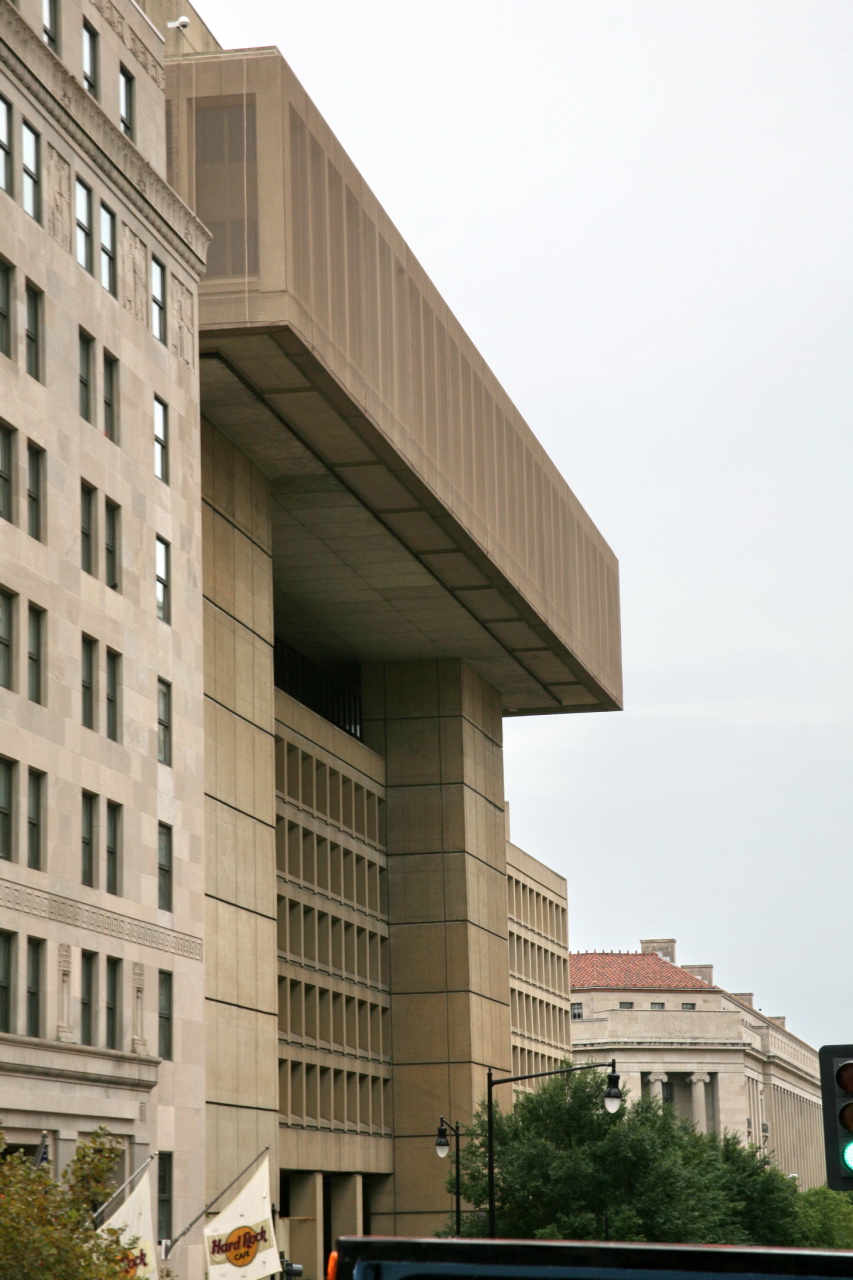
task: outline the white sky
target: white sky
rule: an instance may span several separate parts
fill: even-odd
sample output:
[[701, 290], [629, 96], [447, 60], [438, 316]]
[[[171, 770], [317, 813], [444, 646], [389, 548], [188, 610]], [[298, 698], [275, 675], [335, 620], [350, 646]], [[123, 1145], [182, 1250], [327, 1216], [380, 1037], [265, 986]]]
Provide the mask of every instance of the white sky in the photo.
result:
[[853, 536], [850, 511], [853, 300], [853, 8], [848, 0], [374, 0], [198, 1], [199, 11], [227, 48], [276, 43], [621, 560], [626, 711], [619, 715], [534, 717], [506, 724], [506, 775], [514, 841], [568, 876], [572, 949], [637, 949], [640, 937], [676, 936], [680, 962], [713, 962], [722, 986], [756, 993], [756, 1004], [812, 1043], [853, 1041], [847, 953], [851, 887]]

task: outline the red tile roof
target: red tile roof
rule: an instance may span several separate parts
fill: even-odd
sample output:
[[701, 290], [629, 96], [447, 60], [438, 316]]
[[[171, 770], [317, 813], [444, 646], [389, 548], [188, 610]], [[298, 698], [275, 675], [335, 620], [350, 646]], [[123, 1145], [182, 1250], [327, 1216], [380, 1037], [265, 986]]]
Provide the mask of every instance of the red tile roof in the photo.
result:
[[572, 991], [590, 989], [713, 990], [718, 989], [653, 953], [586, 952], [569, 954], [570, 987]]

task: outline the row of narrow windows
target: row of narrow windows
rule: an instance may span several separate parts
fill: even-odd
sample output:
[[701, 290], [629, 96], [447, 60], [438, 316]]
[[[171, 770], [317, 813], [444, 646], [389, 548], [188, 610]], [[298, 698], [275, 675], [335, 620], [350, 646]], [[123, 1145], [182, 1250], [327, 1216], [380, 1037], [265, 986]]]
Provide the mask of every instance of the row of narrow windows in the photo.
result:
[[[512, 1051], [512, 1075], [523, 1075], [554, 1070], [565, 1064], [566, 1053], [557, 1055], [529, 1049], [513, 1044]], [[508, 1108], [509, 1100], [501, 1099], [501, 1104], [504, 1109]], [[538, 1082], [530, 1082], [530, 1087], [534, 1086]]]
[[568, 995], [568, 962], [567, 957], [522, 937], [510, 930], [509, 939], [509, 962], [511, 975], [521, 978], [534, 984], [564, 995]]
[[388, 1023], [390, 1012], [386, 1005], [331, 990], [321, 985], [282, 977], [278, 982], [279, 1035], [289, 1040], [337, 1051], [380, 1059], [389, 1057]]
[[278, 897], [278, 951], [297, 962], [338, 974], [375, 987], [387, 987], [389, 979], [388, 968], [388, 939], [386, 934], [347, 921], [333, 914], [285, 897]]
[[567, 910], [558, 903], [512, 875], [508, 875], [508, 913], [511, 918], [563, 946], [567, 946]]
[[568, 1014], [564, 1008], [511, 987], [510, 995], [511, 1023], [513, 1030], [520, 1034], [541, 1041], [545, 1041], [562, 1047], [568, 1045]]
[[316, 758], [292, 742], [276, 739], [276, 787], [278, 792], [295, 804], [353, 833], [369, 843], [380, 846], [384, 843], [383, 816], [384, 803], [382, 797], [359, 783], [345, 773]]
[[279, 819], [276, 830], [277, 868], [283, 875], [377, 915], [383, 913], [385, 900], [385, 868], [377, 861], [286, 819]]
[[387, 1075], [341, 1070], [298, 1061], [282, 1060], [279, 1065], [279, 1106], [283, 1118], [293, 1125], [387, 1134], [391, 1128], [391, 1084]]

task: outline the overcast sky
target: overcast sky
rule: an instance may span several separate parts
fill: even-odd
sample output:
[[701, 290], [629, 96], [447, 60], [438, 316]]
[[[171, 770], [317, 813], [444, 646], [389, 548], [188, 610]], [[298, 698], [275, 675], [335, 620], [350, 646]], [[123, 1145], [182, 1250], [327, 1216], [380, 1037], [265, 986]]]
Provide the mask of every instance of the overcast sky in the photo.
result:
[[732, 991], [755, 991], [757, 1005], [812, 1043], [853, 1041], [851, 926], [853, 556], [851, 412], [853, 405], [853, 7], [848, 0], [428, 0], [198, 1], [200, 11], [225, 46], [277, 45], [614, 550], [621, 563], [625, 706], [622, 714], [531, 718], [506, 723], [506, 778], [514, 841], [568, 876], [572, 949], [637, 949], [640, 937], [675, 936], [680, 962], [714, 962], [716, 980]]

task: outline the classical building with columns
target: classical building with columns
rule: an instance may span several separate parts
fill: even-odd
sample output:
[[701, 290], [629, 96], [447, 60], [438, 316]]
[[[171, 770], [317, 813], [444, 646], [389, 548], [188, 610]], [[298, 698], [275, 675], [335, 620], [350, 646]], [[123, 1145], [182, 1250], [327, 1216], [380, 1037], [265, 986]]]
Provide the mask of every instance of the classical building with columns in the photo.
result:
[[[33, 1148], [45, 1128], [56, 1167], [100, 1121], [122, 1138], [128, 1172], [154, 1149], [157, 1234], [170, 1239], [263, 1148], [270, 1147], [282, 1244], [313, 1280], [336, 1232], [430, 1233], [444, 1224], [451, 1204], [433, 1148], [438, 1117], [468, 1123], [485, 1087], [485, 1069], [561, 1059], [567, 1019], [565, 882], [506, 842], [501, 736], [503, 716], [608, 711], [622, 705], [618, 569], [611, 551], [276, 49], [224, 51], [192, 8], [175, 0], [0, 0], [0, 719], [0, 1062], [3, 1123], [14, 1145]], [[202, 1249], [191, 1234], [171, 1259], [183, 1280], [200, 1280]]]
[[774, 1161], [805, 1188], [825, 1183], [819, 1073], [816, 1051], [786, 1029], [784, 1017], [768, 1017], [754, 1007], [752, 993], [728, 993], [714, 984], [712, 964], [677, 966], [675, 939], [642, 940], [640, 953], [591, 952], [570, 954], [572, 1054], [577, 1062], [615, 1054], [624, 1085], [634, 1097], [650, 1096], [671, 1105], [702, 1132], [729, 1130], [770, 1153]]

